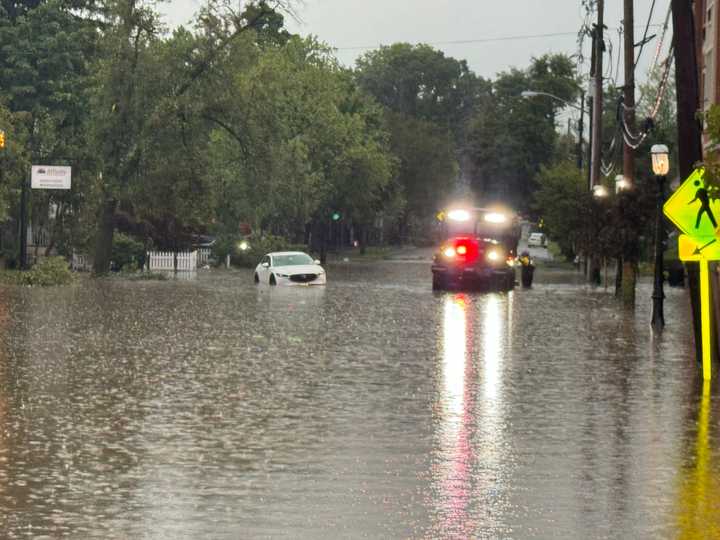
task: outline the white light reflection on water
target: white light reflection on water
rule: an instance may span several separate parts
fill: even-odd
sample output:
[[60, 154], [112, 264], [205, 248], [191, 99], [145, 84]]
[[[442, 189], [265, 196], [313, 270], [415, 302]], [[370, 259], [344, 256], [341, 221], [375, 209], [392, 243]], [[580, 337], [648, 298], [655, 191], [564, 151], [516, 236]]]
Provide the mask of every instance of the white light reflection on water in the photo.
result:
[[468, 298], [462, 294], [446, 298], [444, 309], [444, 350], [442, 367], [443, 387], [441, 400], [443, 408], [444, 430], [451, 439], [455, 439], [461, 420], [465, 386], [465, 379], [467, 339], [467, 320]]
[[504, 323], [501, 313], [500, 299], [497, 295], [487, 296], [484, 308], [482, 331], [482, 358], [483, 394], [487, 407], [484, 414], [492, 418], [497, 417], [498, 397], [502, 383], [501, 377], [504, 330]]
[[472, 369], [467, 347], [472, 341], [468, 336], [472, 330], [468, 315], [473, 309], [470, 297], [460, 294], [445, 297], [444, 312], [441, 384], [438, 399], [440, 417], [438, 422], [439, 438], [439, 447], [435, 458], [436, 466], [435, 475], [434, 502], [437, 511], [434, 535], [461, 535], [466, 533], [467, 510], [471, 494], [470, 476], [471, 456], [468, 428], [468, 419], [471, 414], [471, 408], [467, 401], [471, 396], [466, 386], [468, 371]]
[[479, 502], [479, 509], [477, 517], [479, 528], [496, 531], [506, 534], [510, 532], [503, 526], [504, 518], [507, 514], [507, 479], [511, 462], [512, 452], [506, 439], [504, 396], [504, 366], [508, 352], [505, 345], [512, 315], [508, 303], [510, 298], [497, 295], [488, 295], [482, 307], [482, 329], [479, 338], [481, 394], [476, 411], [475, 425], [476, 429], [473, 446], [479, 465], [474, 475], [475, 479], [474, 496]]
[[508, 450], [504, 432], [503, 382], [507, 337], [505, 333], [510, 326], [508, 298], [500, 295], [454, 295], [445, 298], [440, 381], [438, 400], [438, 447], [435, 458], [435, 507], [437, 512], [432, 535], [447, 538], [464, 538], [476, 536], [480, 531], [506, 531], [503, 517], [507, 498], [506, 487]]

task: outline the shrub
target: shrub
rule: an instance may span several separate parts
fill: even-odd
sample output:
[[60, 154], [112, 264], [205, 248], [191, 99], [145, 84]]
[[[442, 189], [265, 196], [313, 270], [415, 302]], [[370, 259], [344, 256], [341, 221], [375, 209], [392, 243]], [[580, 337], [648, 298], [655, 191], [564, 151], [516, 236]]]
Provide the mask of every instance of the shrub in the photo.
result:
[[70, 284], [73, 280], [73, 275], [66, 260], [62, 257], [49, 257], [43, 259], [30, 270], [25, 272], [17, 272], [17, 283], [22, 285], [35, 286], [49, 286]]
[[135, 263], [136, 267], [140, 267], [144, 264], [145, 258], [145, 247], [142, 242], [126, 234], [119, 232], [115, 232], [113, 238], [113, 246], [111, 258], [113, 262], [113, 269], [120, 270], [127, 265]]

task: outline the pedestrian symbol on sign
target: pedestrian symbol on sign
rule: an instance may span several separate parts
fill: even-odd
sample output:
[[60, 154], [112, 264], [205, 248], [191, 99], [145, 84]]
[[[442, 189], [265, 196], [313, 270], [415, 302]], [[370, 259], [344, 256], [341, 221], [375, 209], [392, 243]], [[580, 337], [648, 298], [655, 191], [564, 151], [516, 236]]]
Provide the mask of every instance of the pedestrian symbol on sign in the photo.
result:
[[701, 204], [701, 206], [698, 212], [695, 224], [695, 229], [698, 229], [704, 212], [710, 220], [714, 228], [717, 228], [717, 224], [710, 205], [711, 198], [716, 199], [718, 196], [712, 196], [709, 191], [700, 180], [694, 180], [694, 186], [698, 188], [694, 198], [687, 204], [692, 204], [699, 200]]

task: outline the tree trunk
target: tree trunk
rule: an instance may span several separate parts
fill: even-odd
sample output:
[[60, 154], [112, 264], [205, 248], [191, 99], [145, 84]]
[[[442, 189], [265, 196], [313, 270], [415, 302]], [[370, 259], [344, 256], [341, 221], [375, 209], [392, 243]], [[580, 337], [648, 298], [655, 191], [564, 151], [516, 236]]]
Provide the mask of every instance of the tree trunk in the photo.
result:
[[117, 202], [114, 198], [110, 198], [103, 203], [95, 241], [95, 248], [93, 268], [93, 274], [98, 275], [104, 275], [109, 273], [112, 250], [113, 237], [115, 222], [115, 213], [117, 206]]
[[364, 255], [366, 253], [367, 241], [367, 226], [364, 224], [357, 226], [357, 231], [359, 246], [359, 251], [360, 255]]

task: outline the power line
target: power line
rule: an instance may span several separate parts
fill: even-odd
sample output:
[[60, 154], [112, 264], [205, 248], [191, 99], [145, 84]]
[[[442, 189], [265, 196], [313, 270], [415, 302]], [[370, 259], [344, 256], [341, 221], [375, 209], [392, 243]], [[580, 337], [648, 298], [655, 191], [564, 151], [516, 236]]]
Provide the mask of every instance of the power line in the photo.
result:
[[648, 16], [647, 22], [645, 28], [643, 37], [640, 43], [640, 48], [637, 55], [634, 66], [637, 67], [645, 45], [652, 38], [648, 38], [648, 33], [650, 26], [656, 3], [656, 0], [652, 0], [652, 2]]
[[[472, 44], [511, 41], [518, 41], [554, 37], [575, 36], [579, 35], [577, 31], [571, 32], [563, 32], [540, 34], [532, 34], [508, 36], [504, 36], [488, 38], [446, 41], [428, 42], [422, 42], [422, 43], [433, 46]], [[334, 49], [339, 51], [350, 50], [360, 50], [375, 49], [382, 46], [380, 43], [376, 45], [341, 47], [335, 47]], [[660, 27], [660, 24], [655, 24], [650, 27]]]

